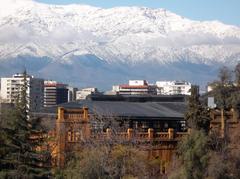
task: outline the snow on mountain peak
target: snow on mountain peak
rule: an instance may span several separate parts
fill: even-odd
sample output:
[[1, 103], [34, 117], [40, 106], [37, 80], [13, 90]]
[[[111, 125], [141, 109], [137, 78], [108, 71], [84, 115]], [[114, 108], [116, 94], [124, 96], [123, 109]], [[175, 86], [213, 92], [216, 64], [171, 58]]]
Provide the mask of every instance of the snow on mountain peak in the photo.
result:
[[0, 2], [0, 58], [5, 59], [15, 57], [19, 55], [46, 56], [55, 60], [69, 61], [74, 56], [85, 53], [94, 55], [101, 59], [111, 62], [116, 61], [130, 62], [134, 63], [138, 61], [156, 61], [162, 63], [167, 63], [184, 59], [196, 63], [211, 63], [218, 61], [225, 63], [230, 60], [235, 61], [240, 61], [240, 28], [235, 26], [227, 25], [217, 21], [210, 21], [202, 22], [189, 20], [164, 9], [152, 9], [144, 7], [119, 7], [106, 9], [84, 5], [49, 5], [29, 0], [5, 0]]
[[33, 2], [33, 0], [3, 0], [5, 1], [0, 3], [2, 4], [6, 3], [4, 4], [15, 4], [21, 2], [25, 2], [23, 3], [29, 2]]
[[27, 5], [28, 2], [28, 4], [31, 3], [36, 3], [32, 0], [2, 0], [0, 3], [2, 8], [15, 8], [22, 5]]

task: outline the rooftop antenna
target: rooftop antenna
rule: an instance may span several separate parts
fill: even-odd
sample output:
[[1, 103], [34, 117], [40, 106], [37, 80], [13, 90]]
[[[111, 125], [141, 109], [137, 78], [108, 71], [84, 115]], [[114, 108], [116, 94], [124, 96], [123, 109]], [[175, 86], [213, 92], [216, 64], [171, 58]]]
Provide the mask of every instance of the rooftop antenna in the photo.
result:
[[25, 64], [23, 64], [21, 68], [22, 75], [23, 74], [27, 74], [27, 70]]

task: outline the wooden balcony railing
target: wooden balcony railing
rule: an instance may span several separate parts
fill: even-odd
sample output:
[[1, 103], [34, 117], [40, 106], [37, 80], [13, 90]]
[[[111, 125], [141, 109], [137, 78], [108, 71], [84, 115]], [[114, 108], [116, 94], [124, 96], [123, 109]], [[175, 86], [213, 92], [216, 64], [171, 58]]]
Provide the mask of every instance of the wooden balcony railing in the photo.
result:
[[78, 120], [83, 118], [83, 115], [81, 114], [64, 114], [64, 117], [65, 119], [69, 119]]
[[149, 130], [148, 128], [148, 132], [134, 132], [133, 129], [128, 129], [127, 132], [117, 132], [113, 133], [111, 129], [107, 129], [105, 133], [99, 134], [100, 139], [102, 135], [103, 138], [114, 138], [126, 140], [125, 139], [131, 140], [131, 139], [143, 141], [141, 140], [153, 140], [158, 141], [175, 140], [179, 140], [189, 134], [189, 132], [174, 132], [174, 129], [170, 128], [169, 127], [168, 132], [154, 132], [154, 130], [150, 128]]
[[159, 139], [169, 139], [169, 135], [168, 132], [157, 132], [154, 134], [154, 138]]
[[175, 132], [174, 129], [170, 128], [169, 127], [168, 132], [154, 132], [154, 131], [151, 127], [150, 129], [149, 127], [148, 132], [134, 132], [133, 129], [128, 129], [127, 132], [112, 133], [111, 129], [107, 129], [105, 133], [102, 134], [108, 138], [112, 138], [116, 137], [116, 138], [125, 140], [126, 139], [130, 140], [132, 139], [141, 141], [146, 140], [162, 141], [173, 140], [179, 140], [183, 137], [187, 136], [190, 133], [188, 132]]
[[[127, 131], [128, 132], [114, 132], [110, 129], [107, 129], [106, 132], [98, 133], [92, 133], [90, 137], [93, 140], [103, 140], [107, 139], [122, 140], [124, 141], [129, 140], [142, 141], [140, 142], [147, 141], [177, 141], [186, 136], [190, 133], [188, 132], [174, 132], [174, 129], [170, 128], [169, 127], [168, 132], [154, 132], [154, 130], [150, 128], [149, 130], [148, 128], [148, 132], [142, 132], [132, 131], [134, 130], [129, 128]], [[80, 142], [83, 138], [80, 133], [70, 132], [70, 130], [67, 134], [67, 142], [71, 143], [75, 143]]]

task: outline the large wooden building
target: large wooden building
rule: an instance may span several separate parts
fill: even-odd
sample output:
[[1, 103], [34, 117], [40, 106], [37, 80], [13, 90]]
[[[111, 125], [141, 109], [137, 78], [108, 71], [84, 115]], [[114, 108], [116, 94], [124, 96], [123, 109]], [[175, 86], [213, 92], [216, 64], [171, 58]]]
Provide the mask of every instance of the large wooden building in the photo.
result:
[[95, 138], [107, 140], [114, 137], [120, 139], [126, 143], [134, 141], [139, 145], [145, 145], [146, 154], [152, 157], [157, 157], [161, 159], [163, 164], [161, 172], [165, 174], [167, 165], [170, 161], [176, 148], [177, 143], [179, 139], [188, 134], [185, 124], [184, 115], [186, 108], [185, 96], [105, 96], [101, 96], [91, 96], [85, 100], [67, 103], [54, 107], [46, 108], [41, 112], [38, 115], [48, 116], [46, 118], [52, 126], [51, 133], [55, 136], [56, 142], [53, 149], [53, 160], [56, 165], [62, 167], [64, 166], [66, 159], [67, 153], [80, 150], [82, 143]]
[[[116, 138], [125, 144], [129, 144], [134, 141], [139, 146], [144, 146], [139, 148], [144, 150], [149, 157], [154, 158], [158, 158], [161, 160], [160, 173], [167, 173], [168, 165], [171, 161], [174, 155], [178, 141], [183, 137], [190, 134], [186, 127], [184, 116], [186, 109], [186, 101], [184, 96], [105, 96], [90, 96], [85, 100], [62, 104], [51, 108], [45, 108], [36, 115], [46, 118], [44, 121], [49, 128], [49, 134], [54, 137], [55, 141], [51, 144], [53, 164], [59, 167], [64, 167], [68, 154], [76, 151], [80, 151], [84, 143], [93, 140], [107, 141]], [[211, 109], [210, 114], [211, 119], [210, 126], [211, 132], [215, 132], [220, 137], [227, 137], [239, 124], [239, 117], [238, 110], [223, 111], [216, 109]]]

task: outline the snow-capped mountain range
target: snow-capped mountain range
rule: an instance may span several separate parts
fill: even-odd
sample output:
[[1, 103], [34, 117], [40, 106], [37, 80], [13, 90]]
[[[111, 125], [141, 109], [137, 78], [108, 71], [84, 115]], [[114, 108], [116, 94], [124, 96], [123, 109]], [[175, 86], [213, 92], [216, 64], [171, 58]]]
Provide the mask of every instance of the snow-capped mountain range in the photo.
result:
[[[131, 78], [149, 77], [149, 80], [153, 80], [144, 68], [150, 68], [149, 71], [158, 66], [159, 68], [164, 67], [163, 71], [167, 73], [156, 74], [153, 79], [160, 79], [167, 76], [172, 73], [167, 71], [168, 67], [171, 72], [174, 66], [175, 71], [182, 73], [188, 67], [193, 68], [186, 70], [204, 69], [199, 75], [204, 75], [207, 81], [206, 75], [209, 71], [204, 72], [205, 69], [210, 69], [219, 65], [233, 65], [240, 61], [240, 27], [230, 25], [226, 25], [218, 21], [193, 21], [175, 14], [165, 9], [152, 9], [144, 7], [121, 7], [106, 9], [84, 5], [49, 5], [29, 0], [1, 0], [0, 3], [0, 75], [6, 74], [6, 68], [16, 68], [20, 65], [24, 66], [28, 66], [33, 73], [49, 77], [54, 77], [58, 76], [50, 73], [53, 67], [58, 75], [59, 70], [68, 73], [74, 84], [87, 85], [76, 77], [87, 74], [86, 82], [99, 71], [101, 77], [103, 69], [106, 76], [119, 73], [121, 81]], [[82, 72], [74, 71], [78, 65]], [[67, 81], [71, 79], [62, 78], [58, 77], [60, 80]], [[189, 75], [189, 73], [182, 74], [182, 78]], [[143, 73], [133, 73], [134, 69]], [[108, 82], [115, 82], [114, 78]], [[132, 73], [127, 69], [131, 67]], [[92, 85], [102, 84], [99, 82]], [[114, 77], [119, 79], [118, 75]], [[68, 72], [72, 72], [71, 76]]]

